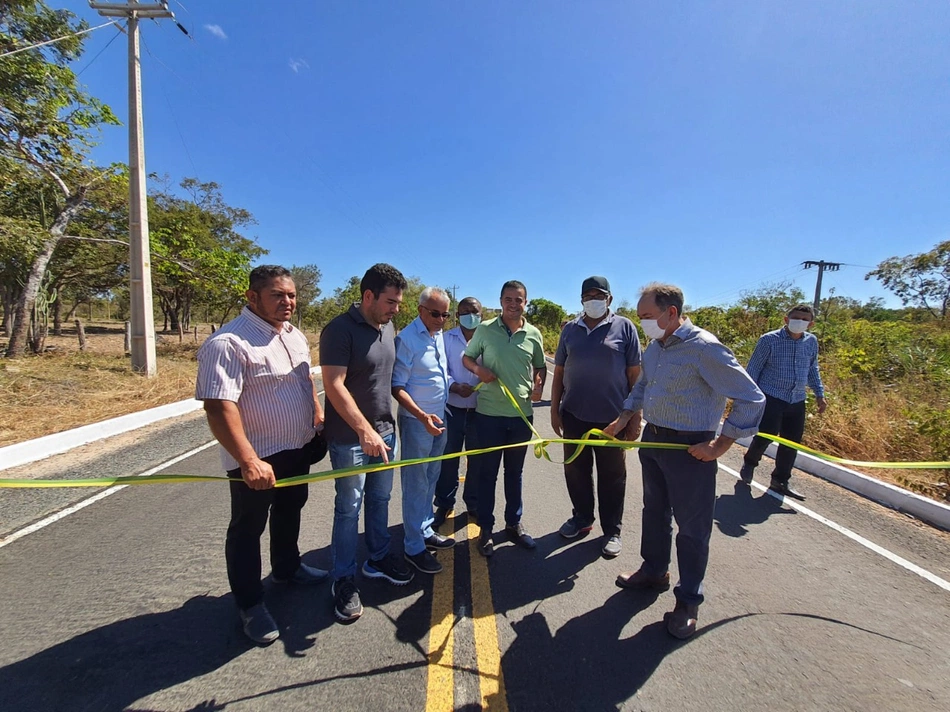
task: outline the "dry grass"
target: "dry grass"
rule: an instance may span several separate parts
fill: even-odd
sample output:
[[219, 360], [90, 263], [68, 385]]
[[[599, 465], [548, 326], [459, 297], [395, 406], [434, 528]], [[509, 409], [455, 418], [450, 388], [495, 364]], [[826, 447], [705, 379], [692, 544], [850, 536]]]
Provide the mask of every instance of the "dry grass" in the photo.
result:
[[[41, 355], [12, 360], [0, 359], [0, 447], [92, 423], [193, 397], [197, 365], [195, 356], [199, 343], [188, 333], [180, 344], [177, 335], [160, 337], [157, 344], [157, 376], [149, 380], [131, 372], [129, 359], [123, 352], [123, 327], [113, 323], [95, 323], [87, 326], [87, 351], [79, 352], [76, 333], [68, 331], [61, 337], [50, 336], [45, 344], [56, 348]], [[202, 342], [210, 333], [210, 327], [199, 328], [198, 340]], [[0, 352], [6, 347], [5, 341], [0, 339]]]

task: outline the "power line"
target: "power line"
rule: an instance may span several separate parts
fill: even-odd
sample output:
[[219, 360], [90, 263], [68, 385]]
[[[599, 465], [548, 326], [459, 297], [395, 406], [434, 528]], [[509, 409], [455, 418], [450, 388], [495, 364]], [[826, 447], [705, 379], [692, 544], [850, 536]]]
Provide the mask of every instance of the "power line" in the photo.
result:
[[125, 31], [119, 25], [116, 33], [109, 41], [76, 75], [77, 78], [91, 66], [105, 51], [115, 40], [118, 36]]
[[98, 26], [90, 28], [39, 43], [19, 48], [0, 55], [0, 58], [11, 56], [28, 50], [37, 48], [56, 43], [69, 38], [76, 37], [112, 25], [111, 21]]

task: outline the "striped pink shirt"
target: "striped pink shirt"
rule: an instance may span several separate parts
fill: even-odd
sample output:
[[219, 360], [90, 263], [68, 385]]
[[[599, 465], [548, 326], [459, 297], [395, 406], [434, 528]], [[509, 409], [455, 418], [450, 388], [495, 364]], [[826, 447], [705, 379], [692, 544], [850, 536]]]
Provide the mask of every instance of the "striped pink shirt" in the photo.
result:
[[[301, 448], [314, 437], [314, 399], [308, 342], [302, 333], [287, 322], [277, 329], [245, 307], [240, 315], [209, 337], [196, 353], [199, 365], [196, 387], [196, 400], [225, 400], [237, 403], [247, 437], [258, 456], [262, 458], [283, 450]], [[221, 460], [226, 471], [239, 467], [237, 461], [221, 446]]]

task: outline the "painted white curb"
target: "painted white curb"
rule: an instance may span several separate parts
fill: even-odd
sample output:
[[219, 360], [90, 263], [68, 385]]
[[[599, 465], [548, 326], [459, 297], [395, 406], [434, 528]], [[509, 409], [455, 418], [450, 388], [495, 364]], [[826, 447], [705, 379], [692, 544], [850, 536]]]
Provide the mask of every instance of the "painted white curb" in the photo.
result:
[[[801, 451], [797, 456], [795, 468], [829, 481], [886, 506], [911, 515], [943, 530], [950, 531], [950, 506], [836, 464], [827, 462]], [[776, 443], [770, 443], [765, 454], [774, 459], [777, 448]], [[739, 444], [748, 447], [752, 440], [751, 437], [738, 440]]]
[[[194, 399], [185, 400], [111, 419], [0, 448], [0, 471], [41, 460], [54, 455], [63, 453], [77, 447], [137, 429], [157, 422], [191, 413], [202, 408], [202, 403]], [[319, 366], [311, 369], [311, 373], [318, 374], [322, 371]]]

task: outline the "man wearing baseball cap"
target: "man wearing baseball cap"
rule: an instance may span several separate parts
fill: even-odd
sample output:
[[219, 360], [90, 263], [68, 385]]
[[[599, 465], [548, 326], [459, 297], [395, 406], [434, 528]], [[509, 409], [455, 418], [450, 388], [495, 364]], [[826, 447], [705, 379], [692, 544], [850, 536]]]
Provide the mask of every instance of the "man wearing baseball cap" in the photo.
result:
[[[556, 354], [551, 399], [551, 426], [560, 437], [576, 440], [592, 428], [603, 429], [620, 414], [625, 399], [640, 374], [641, 348], [636, 328], [630, 320], [609, 310], [612, 299], [608, 280], [601, 276], [591, 276], [583, 281], [581, 288], [582, 313], [563, 327]], [[601, 524], [604, 534], [603, 555], [607, 558], [617, 557], [621, 550], [621, 533], [626, 477], [624, 450], [618, 447], [583, 448], [576, 460], [564, 466], [566, 483], [573, 507], [573, 514], [560, 528], [560, 535], [567, 539], [573, 539], [591, 532], [594, 521], [594, 459], [597, 464], [597, 497]], [[564, 444], [565, 461], [573, 454], [577, 446]]]

